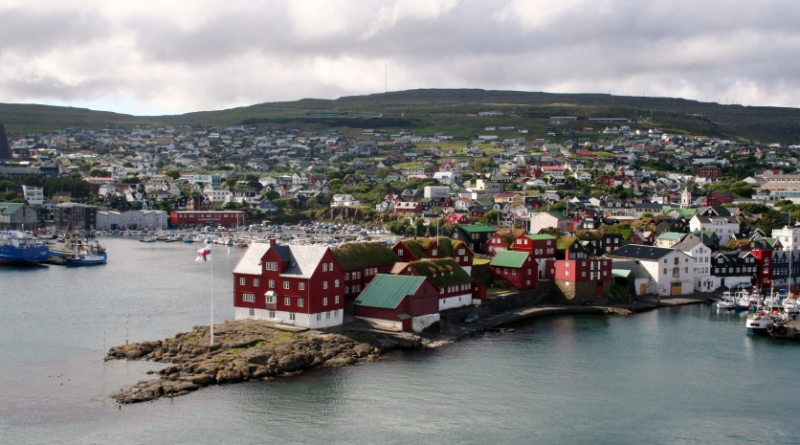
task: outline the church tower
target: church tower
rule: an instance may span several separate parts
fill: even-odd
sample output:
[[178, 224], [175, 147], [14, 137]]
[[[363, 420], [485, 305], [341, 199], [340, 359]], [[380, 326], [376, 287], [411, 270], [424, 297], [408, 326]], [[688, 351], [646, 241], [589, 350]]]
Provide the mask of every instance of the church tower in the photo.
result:
[[692, 197], [691, 192], [688, 191], [688, 188], [684, 188], [683, 192], [681, 194], [681, 202], [680, 207], [683, 209], [687, 209], [691, 207], [692, 201]]

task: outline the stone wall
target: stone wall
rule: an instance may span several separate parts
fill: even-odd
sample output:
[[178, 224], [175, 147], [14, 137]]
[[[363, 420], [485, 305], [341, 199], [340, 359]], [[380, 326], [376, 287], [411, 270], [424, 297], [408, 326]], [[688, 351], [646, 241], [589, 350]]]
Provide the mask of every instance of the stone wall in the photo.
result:
[[570, 282], [563, 280], [554, 280], [554, 289], [551, 303], [560, 304], [580, 304], [586, 301], [592, 301], [593, 303], [604, 304], [609, 301], [605, 296], [611, 294], [611, 281], [605, 281], [603, 284], [603, 295], [596, 295], [596, 282]]
[[553, 293], [553, 280], [539, 280], [535, 289], [528, 291], [518, 291], [512, 290], [507, 293], [488, 297], [485, 303], [477, 307], [465, 307], [446, 310], [441, 313], [441, 319], [440, 324], [442, 329], [446, 328], [448, 323], [460, 323], [467, 314], [476, 313], [482, 318], [489, 317], [495, 314], [510, 310], [528, 307], [545, 302], [546, 296]]

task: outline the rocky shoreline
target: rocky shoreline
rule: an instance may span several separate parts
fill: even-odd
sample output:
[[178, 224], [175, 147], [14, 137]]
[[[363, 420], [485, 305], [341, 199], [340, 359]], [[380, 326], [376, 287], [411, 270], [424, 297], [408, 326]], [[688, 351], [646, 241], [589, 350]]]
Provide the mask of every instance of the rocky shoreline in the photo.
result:
[[207, 326], [195, 326], [191, 332], [181, 333], [162, 341], [149, 341], [114, 347], [108, 351], [106, 359], [141, 360], [171, 364], [157, 372], [160, 378], [143, 380], [110, 396], [121, 404], [135, 403], [183, 395], [208, 385], [272, 379], [276, 376], [290, 374], [317, 367], [339, 367], [352, 365], [362, 361], [376, 361], [390, 349], [422, 349], [428, 344], [428, 340], [409, 333], [390, 334], [361, 332], [325, 333], [319, 331], [289, 332], [276, 329], [264, 322], [250, 320], [246, 321], [228, 321], [215, 327], [214, 345], [210, 346], [209, 330]]

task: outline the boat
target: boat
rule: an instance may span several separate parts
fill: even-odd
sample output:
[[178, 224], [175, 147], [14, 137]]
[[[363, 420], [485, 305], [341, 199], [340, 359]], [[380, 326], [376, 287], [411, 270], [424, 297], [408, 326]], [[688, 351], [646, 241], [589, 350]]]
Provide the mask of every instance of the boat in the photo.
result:
[[727, 310], [731, 310], [735, 308], [735, 303], [733, 298], [729, 292], [723, 292], [721, 299], [717, 301], [717, 305], [718, 309]]
[[24, 232], [13, 230], [0, 231], [0, 264], [23, 265], [29, 265], [41, 263], [45, 261], [49, 258], [50, 254], [49, 248], [45, 245], [38, 243]]
[[751, 306], [750, 294], [746, 291], [741, 291], [736, 293], [736, 297], [734, 299], [734, 308], [737, 310], [748, 310]]
[[789, 314], [800, 313], [800, 305], [798, 305], [797, 299], [793, 298], [786, 298], [783, 303], [783, 311]]
[[155, 242], [157, 241], [157, 237], [155, 235], [151, 235], [141, 239], [138, 241], [143, 242], [150, 243]]
[[107, 260], [107, 255], [104, 253], [80, 253], [82, 254], [77, 254], [73, 257], [65, 257], [67, 267], [82, 267], [89, 266], [102, 265], [106, 264]]

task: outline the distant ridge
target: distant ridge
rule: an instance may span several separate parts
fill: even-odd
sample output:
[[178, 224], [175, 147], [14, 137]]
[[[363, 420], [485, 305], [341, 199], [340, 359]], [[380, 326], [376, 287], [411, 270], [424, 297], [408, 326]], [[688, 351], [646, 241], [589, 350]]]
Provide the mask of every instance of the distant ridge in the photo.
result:
[[793, 144], [800, 144], [800, 108], [728, 105], [676, 98], [661, 98], [634, 96], [614, 96], [606, 94], [571, 94], [470, 89], [417, 89], [412, 90], [343, 97], [336, 99], [305, 99], [289, 102], [271, 102], [222, 110], [193, 112], [180, 115], [156, 116], [135, 116], [77, 108], [22, 104], [0, 104], [0, 118], [12, 132], [50, 131], [70, 127], [98, 129], [107, 126], [206, 124], [211, 125], [251, 124], [285, 126], [326, 125], [332, 127], [374, 128], [420, 128], [426, 131], [453, 131], [446, 125], [453, 125], [463, 134], [480, 123], [473, 118], [468, 122], [437, 118], [436, 114], [453, 116], [495, 109], [516, 115], [533, 126], [546, 126], [550, 116], [615, 116], [626, 117], [671, 131], [725, 138]]

